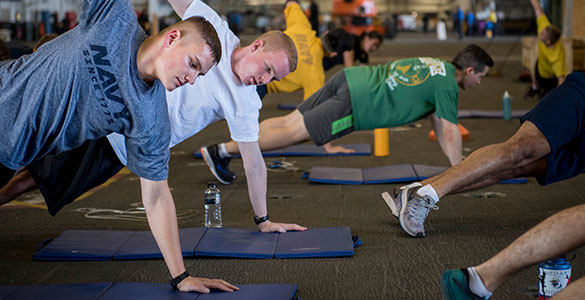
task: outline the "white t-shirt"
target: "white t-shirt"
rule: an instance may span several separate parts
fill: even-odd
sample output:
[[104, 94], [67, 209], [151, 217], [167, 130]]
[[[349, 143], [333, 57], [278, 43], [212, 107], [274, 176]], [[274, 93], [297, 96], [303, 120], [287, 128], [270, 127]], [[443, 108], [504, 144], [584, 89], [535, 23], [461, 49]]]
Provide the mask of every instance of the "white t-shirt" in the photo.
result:
[[[253, 142], [258, 141], [259, 128], [258, 119], [262, 103], [256, 91], [256, 86], [252, 85], [247, 86], [239, 83], [232, 71], [231, 64], [231, 55], [235, 48], [239, 46], [239, 40], [229, 29], [227, 22], [223, 21], [217, 13], [208, 6], [199, 0], [194, 0], [184, 14], [183, 19], [195, 16], [202, 16], [212, 24], [217, 32], [222, 46], [222, 56], [219, 64], [213, 67], [206, 75], [199, 77], [193, 85], [186, 85], [166, 94], [168, 108], [171, 127], [171, 139], [170, 148], [197, 133], [210, 124], [223, 119], [227, 121], [232, 140], [239, 142]], [[126, 165], [126, 150], [123, 136], [118, 134], [111, 134], [107, 137], [121, 162]]]

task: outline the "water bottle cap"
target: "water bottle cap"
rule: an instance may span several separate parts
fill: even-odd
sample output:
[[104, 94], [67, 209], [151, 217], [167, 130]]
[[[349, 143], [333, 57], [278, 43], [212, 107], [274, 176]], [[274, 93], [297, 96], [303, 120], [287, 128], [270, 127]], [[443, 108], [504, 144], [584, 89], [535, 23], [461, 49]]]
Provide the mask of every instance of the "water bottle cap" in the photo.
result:
[[505, 97], [509, 98], [510, 96], [509, 92], [506, 90], [504, 94], [504, 98]]
[[209, 182], [207, 186], [209, 188], [215, 188], [217, 186], [216, 183], [212, 182]]

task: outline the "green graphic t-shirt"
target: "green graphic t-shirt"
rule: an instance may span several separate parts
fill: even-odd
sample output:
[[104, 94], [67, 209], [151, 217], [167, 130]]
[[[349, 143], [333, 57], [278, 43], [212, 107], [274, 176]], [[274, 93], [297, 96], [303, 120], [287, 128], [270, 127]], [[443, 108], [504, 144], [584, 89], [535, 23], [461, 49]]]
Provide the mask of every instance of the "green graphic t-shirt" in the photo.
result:
[[455, 67], [450, 63], [435, 58], [421, 57], [400, 60], [382, 65], [367, 67], [352, 67], [344, 70], [349, 88], [353, 112], [354, 126], [356, 130], [363, 130], [398, 126], [413, 122], [434, 113], [437, 117], [445, 119], [455, 124], [459, 123], [457, 111], [459, 88], [455, 78]]

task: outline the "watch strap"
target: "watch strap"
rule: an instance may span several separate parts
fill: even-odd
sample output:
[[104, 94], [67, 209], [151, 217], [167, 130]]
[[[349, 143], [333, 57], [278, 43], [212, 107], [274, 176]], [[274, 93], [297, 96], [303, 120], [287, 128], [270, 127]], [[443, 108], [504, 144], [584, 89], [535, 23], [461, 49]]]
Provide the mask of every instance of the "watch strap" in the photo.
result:
[[190, 276], [190, 274], [186, 271], [169, 281], [172, 287], [174, 290], [178, 290], [178, 284], [184, 280], [186, 278]]
[[254, 216], [254, 221], [256, 225], [258, 225], [269, 220], [269, 216], [267, 215], [263, 217]]

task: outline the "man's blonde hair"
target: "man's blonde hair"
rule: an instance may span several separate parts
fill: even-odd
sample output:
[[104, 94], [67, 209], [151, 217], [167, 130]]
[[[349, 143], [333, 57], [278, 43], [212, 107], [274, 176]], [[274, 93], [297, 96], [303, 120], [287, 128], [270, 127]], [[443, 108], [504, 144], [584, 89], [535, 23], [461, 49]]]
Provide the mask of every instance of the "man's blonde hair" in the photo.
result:
[[298, 61], [298, 56], [296, 47], [292, 39], [281, 31], [276, 30], [272, 30], [265, 33], [259, 36], [256, 40], [261, 40], [264, 44], [264, 51], [270, 52], [274, 52], [285, 51], [289, 62], [289, 72], [292, 72], [296, 70]]
[[213, 26], [207, 20], [202, 17], [198, 16], [194, 16], [179, 22], [168, 27], [159, 33], [163, 35], [168, 31], [174, 29], [179, 29], [183, 35], [183, 36], [187, 37], [191, 36], [189, 30], [195, 29], [199, 33], [201, 37], [210, 48], [215, 62], [218, 63], [220, 62], [222, 49], [220, 40]]

